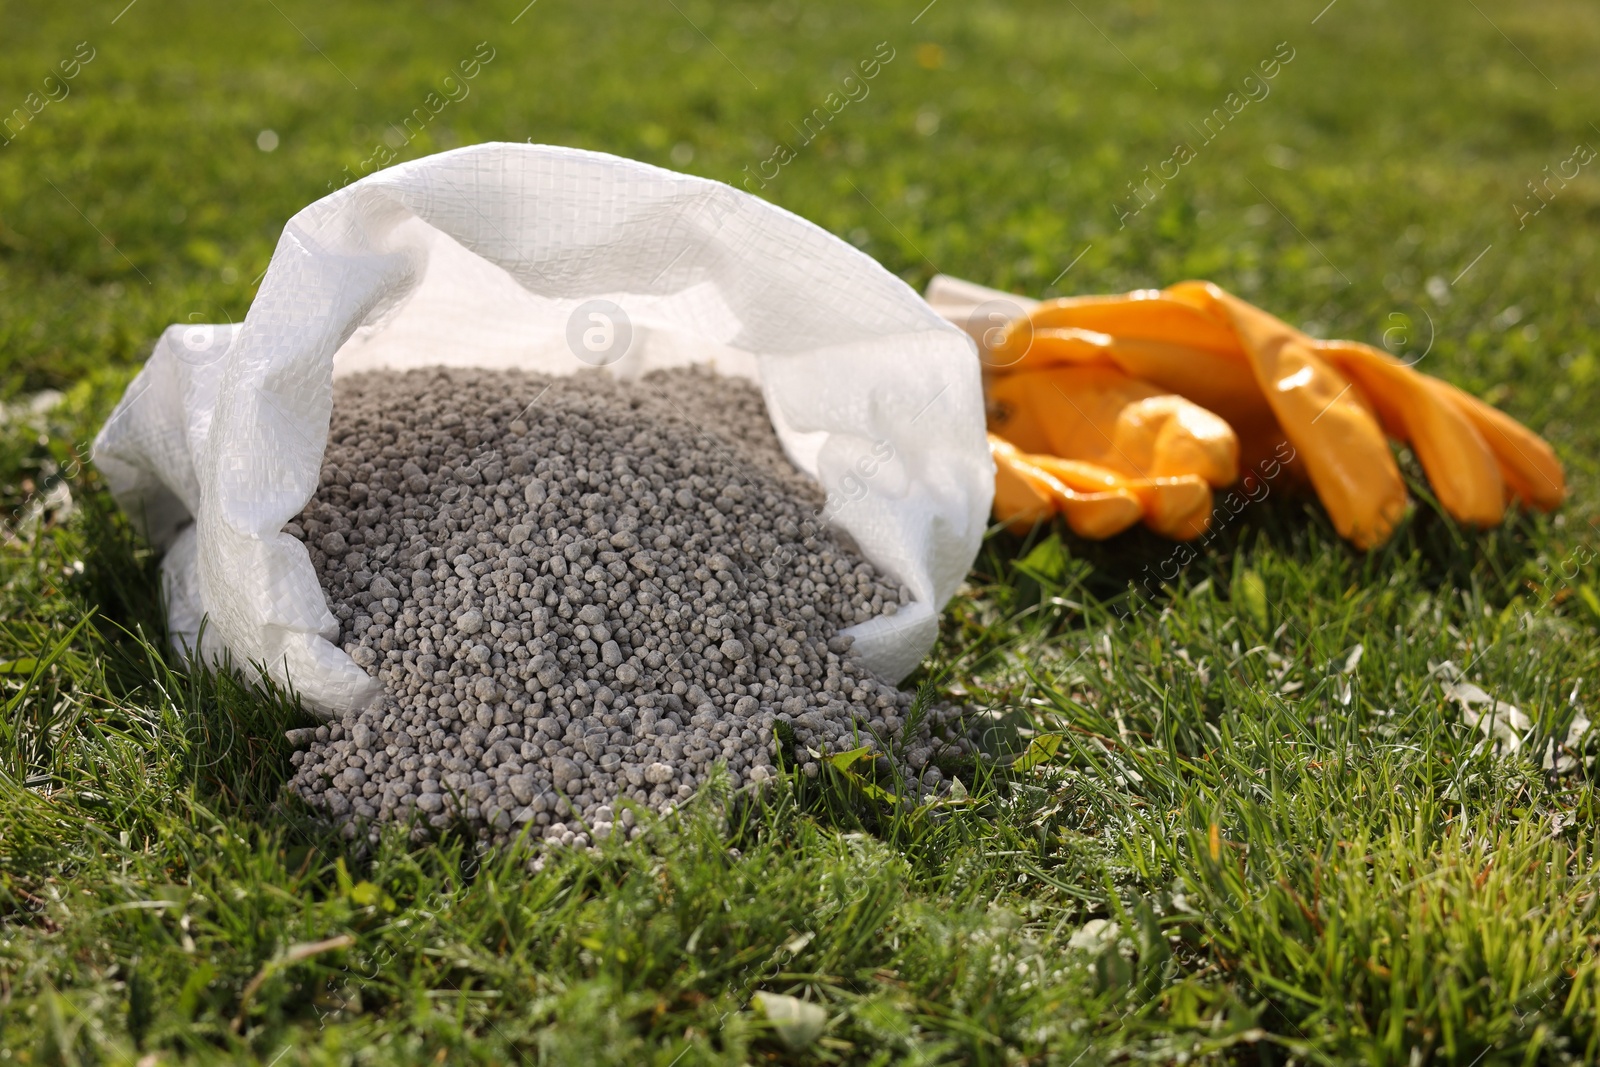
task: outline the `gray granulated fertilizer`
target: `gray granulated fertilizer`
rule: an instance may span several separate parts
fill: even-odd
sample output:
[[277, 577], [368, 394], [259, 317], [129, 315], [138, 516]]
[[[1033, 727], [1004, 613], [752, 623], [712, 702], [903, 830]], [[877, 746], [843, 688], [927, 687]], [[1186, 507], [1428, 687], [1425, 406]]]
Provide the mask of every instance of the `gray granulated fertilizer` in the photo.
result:
[[954, 708], [932, 708], [913, 737], [903, 737], [913, 696], [873, 678], [838, 631], [898, 608], [908, 595], [817, 523], [824, 495], [785, 459], [754, 384], [697, 370], [658, 372], [630, 385], [596, 372], [555, 380], [511, 372], [435, 370], [353, 376], [337, 382], [320, 488], [287, 531], [304, 542], [341, 629], [339, 643], [385, 690], [373, 707], [301, 735], [290, 789], [356, 834], [363, 823], [412, 820], [418, 835], [464, 822], [483, 840], [503, 843], [531, 821], [548, 843], [585, 845], [618, 832], [641, 833], [622, 797], [661, 812], [687, 799], [719, 762], [737, 787], [774, 776], [779, 722], [789, 723], [802, 752], [869, 747], [901, 767], [914, 794], [939, 788], [933, 756], [971, 751]]

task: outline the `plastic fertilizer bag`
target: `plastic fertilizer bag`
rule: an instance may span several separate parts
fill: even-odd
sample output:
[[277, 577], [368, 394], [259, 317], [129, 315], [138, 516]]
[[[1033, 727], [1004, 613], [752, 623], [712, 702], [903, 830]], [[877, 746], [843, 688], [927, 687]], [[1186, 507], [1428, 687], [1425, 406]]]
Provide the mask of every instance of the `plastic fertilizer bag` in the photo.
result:
[[374, 700], [379, 684], [332, 641], [340, 632], [303, 543], [283, 530], [314, 495], [327, 442], [334, 379], [355, 372], [437, 366], [504, 368], [559, 375], [601, 365], [625, 380], [658, 369], [695, 364], [757, 381], [785, 454], [829, 494], [821, 520], [846, 535], [875, 566], [911, 590], [912, 603], [845, 631], [871, 671], [892, 682], [910, 672], [933, 644], [938, 614], [972, 563], [985, 527], [993, 489], [978, 364], [971, 341], [873, 260], [803, 219], [728, 186], [604, 154], [547, 146], [485, 144], [428, 157], [369, 176], [307, 207], [289, 221], [243, 324], [169, 327], [97, 438], [95, 458], [119, 503], [165, 557], [162, 565], [174, 643], [209, 658], [256, 664], [322, 714], [336, 715]]

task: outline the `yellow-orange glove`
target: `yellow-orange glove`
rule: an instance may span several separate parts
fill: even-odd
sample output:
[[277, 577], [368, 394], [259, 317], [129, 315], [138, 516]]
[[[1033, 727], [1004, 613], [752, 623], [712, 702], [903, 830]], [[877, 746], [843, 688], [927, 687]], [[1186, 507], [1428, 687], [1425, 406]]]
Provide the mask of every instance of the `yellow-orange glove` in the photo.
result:
[[[1157, 533], [1183, 540], [1204, 533], [1212, 507], [1211, 487], [1230, 484], [1237, 478], [1238, 446], [1232, 430], [1221, 419], [1179, 397], [1168, 395], [1109, 366], [1054, 367], [992, 379], [989, 391], [991, 449], [998, 466], [1022, 461], [1055, 479], [1048, 494], [1073, 529], [1085, 536], [1109, 536], [1142, 518]], [[1080, 502], [1061, 496], [1061, 486], [1075, 494], [1115, 494], [1123, 505], [1131, 500], [1138, 508]], [[997, 505], [997, 515], [1016, 526], [1025, 524]], [[1014, 448], [998, 449], [996, 439]], [[1106, 533], [1088, 533], [1089, 525]], [[1104, 516], [1119, 515], [1118, 524]]]
[[[990, 425], [1026, 453], [1045, 451], [1065, 457], [1154, 473], [1155, 438], [1149, 467], [1134, 446], [1115, 447], [1121, 440], [1138, 441], [1138, 433], [1107, 431], [1103, 411], [1122, 413], [1163, 394], [1189, 400], [1233, 426], [1246, 461], [1267, 455], [1287, 439], [1341, 534], [1363, 548], [1383, 542], [1404, 513], [1407, 494], [1385, 435], [1412, 445], [1445, 509], [1463, 523], [1482, 526], [1499, 522], [1509, 499], [1551, 510], [1566, 496], [1563, 469], [1546, 442], [1515, 421], [1448, 384], [1419, 373], [1386, 353], [1354, 341], [1317, 341], [1208, 282], [1185, 282], [1165, 290], [1057, 300], [1035, 305], [1002, 326], [981, 331], [993, 416], [1005, 416], [1005, 426]], [[1215, 486], [1217, 439], [1190, 432], [1182, 449], [1168, 448], [1162, 474], [1198, 474]], [[959, 291], [966, 283], [936, 279], [929, 296], [938, 305], [936, 290]], [[1065, 394], [1074, 413], [1065, 416], [1044, 397]], [[1096, 448], [1084, 426], [1092, 425], [1114, 446]], [[1102, 377], [1050, 378], [1051, 374], [1092, 372]]]

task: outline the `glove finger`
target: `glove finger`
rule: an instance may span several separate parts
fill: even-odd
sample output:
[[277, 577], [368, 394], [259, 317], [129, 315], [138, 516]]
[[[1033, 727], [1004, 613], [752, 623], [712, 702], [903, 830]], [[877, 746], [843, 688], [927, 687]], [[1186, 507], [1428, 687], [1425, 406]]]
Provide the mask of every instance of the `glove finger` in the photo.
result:
[[1314, 351], [1312, 341], [1274, 317], [1214, 286], [1205, 286], [1204, 296], [1233, 323], [1255, 371], [1256, 378], [1288, 440], [1292, 443], [1339, 534], [1364, 549], [1385, 541], [1405, 511], [1406, 489], [1382, 428], [1354, 386]]
[[1122, 532], [1140, 521], [1144, 511], [1137, 496], [1126, 490], [1090, 493], [1077, 493], [1063, 486], [1055, 491], [1056, 503], [1068, 525], [1078, 536], [1091, 540], [1103, 540]]
[[990, 433], [988, 437], [991, 454], [996, 466], [995, 489], [992, 512], [1014, 533], [1026, 533], [1038, 523], [1048, 521], [1058, 512], [1050, 491], [1048, 477], [1022, 461], [1016, 447]]
[[1128, 485], [1140, 499], [1145, 524], [1159, 535], [1180, 541], [1191, 540], [1204, 534], [1209, 527], [1213, 508], [1213, 495], [1211, 486], [1197, 476], [1183, 476], [1133, 481]]
[[1167, 394], [1145, 398], [1125, 406], [1119, 414], [1113, 433], [1113, 442], [1117, 452], [1133, 458], [1139, 465], [1144, 476], [1154, 478], [1196, 475], [1211, 485], [1229, 485], [1238, 479], [1239, 442], [1230, 426], [1212, 413], [1180, 396]]
[[1130, 491], [1138, 501], [1144, 523], [1157, 534], [1177, 540], [1188, 540], [1203, 534], [1209, 525], [1212, 507], [1211, 487], [1202, 479], [1195, 475], [1149, 478], [1127, 478], [1110, 469], [1086, 462], [1036, 455], [1027, 457], [1036, 466], [1057, 478], [1064, 485], [1077, 492], [1106, 492], [1120, 489]]
[[1562, 465], [1551, 447], [1544, 439], [1496, 408], [1443, 381], [1436, 383], [1436, 391], [1472, 422], [1494, 455], [1511, 494], [1521, 502], [1547, 511], [1558, 507], [1566, 498], [1566, 484]]
[[1059, 512], [1076, 535], [1097, 540], [1114, 536], [1140, 520], [1142, 510], [1138, 498], [1126, 489], [1081, 493], [1072, 489], [1032, 461], [1037, 457], [1021, 453], [1008, 442], [990, 433], [989, 444], [997, 466], [995, 513], [1015, 532], [1025, 532], [1037, 522]]
[[1372, 400], [1390, 436], [1411, 444], [1442, 507], [1460, 522], [1481, 527], [1497, 524], [1503, 517], [1506, 492], [1499, 464], [1484, 438], [1464, 413], [1436, 388], [1438, 380], [1421, 374], [1387, 354], [1355, 342], [1318, 342], [1315, 348]]

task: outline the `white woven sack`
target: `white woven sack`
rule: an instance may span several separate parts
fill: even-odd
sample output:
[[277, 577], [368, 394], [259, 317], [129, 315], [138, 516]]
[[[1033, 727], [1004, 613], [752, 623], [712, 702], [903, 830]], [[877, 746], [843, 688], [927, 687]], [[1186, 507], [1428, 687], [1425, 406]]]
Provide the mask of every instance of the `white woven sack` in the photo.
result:
[[[502, 367], [565, 375], [590, 363], [586, 327], [621, 336], [610, 371], [623, 376], [698, 361], [760, 382], [774, 426], [790, 458], [829, 491], [828, 518], [877, 566], [909, 587], [914, 603], [846, 631], [874, 673], [897, 682], [921, 660], [935, 639], [937, 615], [971, 565], [984, 530], [993, 491], [978, 364], [972, 342], [873, 260], [803, 219], [728, 186], [604, 154], [547, 146], [484, 144], [424, 158], [371, 175], [309, 206], [290, 219], [243, 324], [169, 327], [96, 440], [95, 459], [122, 508], [161, 550], [173, 643], [211, 658], [255, 665], [323, 714], [337, 714], [373, 699], [379, 684], [331, 642], [338, 631], [303, 544], [282, 530], [318, 486], [335, 376], [362, 370], [436, 365]], [[622, 314], [595, 319], [589, 301], [612, 300]]]

